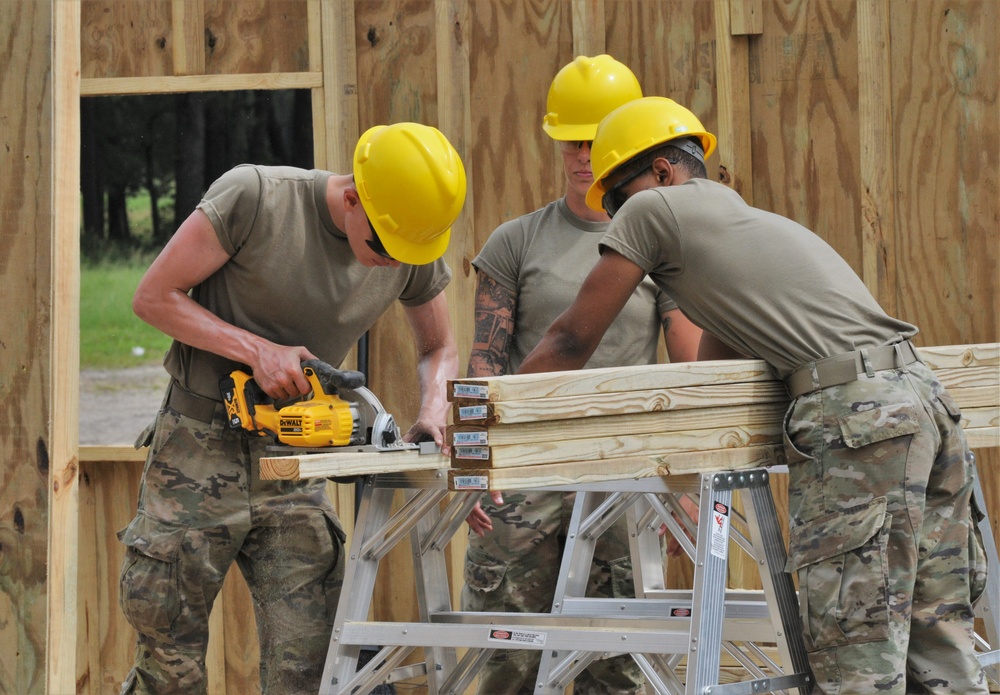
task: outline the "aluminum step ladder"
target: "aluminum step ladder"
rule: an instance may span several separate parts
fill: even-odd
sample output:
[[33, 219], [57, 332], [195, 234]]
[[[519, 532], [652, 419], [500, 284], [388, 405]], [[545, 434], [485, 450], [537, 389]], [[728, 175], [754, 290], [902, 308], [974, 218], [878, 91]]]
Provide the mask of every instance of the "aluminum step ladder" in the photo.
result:
[[[551, 612], [537, 614], [464, 612], [453, 609], [444, 551], [481, 494], [481, 490], [448, 490], [447, 470], [365, 476], [356, 528], [347, 559], [344, 583], [322, 681], [320, 695], [368, 693], [382, 683], [421, 681], [429, 695], [466, 693], [487, 660], [499, 649], [538, 649], [542, 655], [535, 691], [538, 695], [560, 695], [576, 675], [595, 659], [628, 653], [645, 673], [648, 693], [732, 695], [777, 692], [810, 692], [810, 679], [791, 576], [784, 573], [785, 545], [778, 526], [767, 469], [748, 470], [536, 488], [577, 493]], [[584, 596], [596, 538], [624, 514], [629, 522], [636, 599], [598, 599]], [[367, 620], [380, 560], [404, 538], [410, 541], [418, 622], [380, 622]], [[1000, 565], [988, 518], [981, 522], [990, 572], [987, 590], [976, 612], [985, 622], [985, 636], [977, 635], [978, 658], [994, 681], [1000, 670], [998, 627], [1000, 612]], [[695, 563], [693, 590], [665, 590], [658, 528], [664, 523]], [[732, 590], [725, 586], [731, 546], [749, 555], [759, 567], [762, 591]], [[362, 646], [385, 645], [360, 671], [356, 668]], [[688, 517], [679, 501], [685, 495], [698, 503], [698, 520]], [[742, 668], [743, 680], [719, 683], [725, 655], [727, 673]], [[398, 490], [404, 493], [405, 503], [393, 514], [392, 507]], [[986, 508], [978, 479], [974, 490], [981, 508]], [[733, 492], [739, 493], [744, 511], [734, 508]], [[424, 660], [404, 664], [417, 651]]]

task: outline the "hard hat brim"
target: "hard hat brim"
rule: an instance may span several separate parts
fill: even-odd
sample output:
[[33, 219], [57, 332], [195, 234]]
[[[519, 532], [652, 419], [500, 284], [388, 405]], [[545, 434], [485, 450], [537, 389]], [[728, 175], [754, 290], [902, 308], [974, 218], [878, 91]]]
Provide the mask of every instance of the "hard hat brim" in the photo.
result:
[[543, 131], [551, 138], [558, 141], [593, 141], [597, 130], [597, 124], [569, 124], [551, 125], [547, 123], [543, 123]]
[[409, 265], [424, 265], [434, 262], [444, 255], [449, 245], [451, 228], [450, 227], [442, 233], [426, 243], [414, 243], [398, 235], [378, 229], [377, 223], [373, 222], [380, 240], [388, 253], [394, 259]]
[[585, 200], [588, 207], [597, 212], [605, 212], [602, 203], [602, 199], [606, 190], [600, 181], [595, 179], [587, 191]]

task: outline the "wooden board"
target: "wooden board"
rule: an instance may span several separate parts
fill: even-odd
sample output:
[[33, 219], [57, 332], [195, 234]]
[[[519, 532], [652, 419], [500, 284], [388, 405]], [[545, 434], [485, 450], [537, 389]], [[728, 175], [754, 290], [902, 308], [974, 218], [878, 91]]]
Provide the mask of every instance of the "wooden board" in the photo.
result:
[[704, 408], [722, 403], [729, 405], [758, 404], [777, 402], [788, 403], [788, 395], [784, 385], [776, 381], [629, 391], [601, 394], [598, 398], [592, 394], [547, 398], [485, 403], [471, 399], [461, 399], [453, 403], [453, 420], [456, 424], [477, 423], [488, 425], [526, 423], [543, 421], [684, 409]]
[[452, 452], [452, 466], [459, 468], [500, 468], [526, 466], [571, 461], [591, 461], [643, 455], [658, 455], [686, 451], [697, 451], [727, 448], [737, 448], [781, 442], [781, 426], [779, 421], [753, 426], [725, 427], [686, 431], [572, 440], [480, 448], [482, 452], [470, 451], [476, 447], [453, 447]]
[[260, 459], [260, 474], [262, 479], [282, 480], [296, 480], [315, 477], [338, 477], [408, 471], [425, 470], [434, 470], [449, 467], [449, 459], [439, 454], [420, 454], [414, 451], [401, 451], [384, 453], [372, 452], [338, 452], [269, 457]]
[[723, 427], [772, 423], [780, 420], [787, 407], [787, 402], [712, 407], [596, 417], [579, 417], [555, 421], [543, 420], [513, 425], [453, 425], [448, 428], [448, 440], [454, 447], [466, 443], [495, 446], [556, 442], [577, 439], [674, 432]]
[[781, 446], [756, 446], [731, 449], [720, 449], [657, 455], [632, 456], [600, 461], [576, 461], [553, 464], [493, 469], [453, 469], [448, 472], [450, 490], [484, 489], [501, 491], [544, 487], [554, 485], [580, 485], [589, 483], [670, 475], [678, 475], [725, 470], [735, 470], [770, 466], [785, 463]]
[[[457, 398], [490, 402], [498, 402], [580, 395], [593, 397], [607, 393], [727, 384], [739, 384], [776, 381], [776, 377], [762, 360], [719, 360], [713, 361], [608, 368], [482, 378], [457, 379], [449, 382], [448, 395], [453, 401]], [[927, 349], [927, 363], [940, 370], [1000, 366], [1000, 343], [933, 347]], [[917, 350], [922, 356], [925, 350], [921, 348]], [[988, 368], [983, 374], [992, 374]]]

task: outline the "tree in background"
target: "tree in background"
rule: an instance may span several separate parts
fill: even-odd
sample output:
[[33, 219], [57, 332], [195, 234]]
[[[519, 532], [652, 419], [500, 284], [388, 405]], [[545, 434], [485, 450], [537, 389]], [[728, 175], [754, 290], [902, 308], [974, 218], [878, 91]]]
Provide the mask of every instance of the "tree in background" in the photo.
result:
[[[203, 192], [219, 175], [238, 163], [279, 164], [312, 168], [311, 96], [308, 90], [250, 91], [81, 98], [81, 194], [83, 207], [81, 237], [84, 253], [98, 253], [105, 248], [161, 247], [173, 233], [176, 220], [184, 219], [198, 203]], [[129, 220], [127, 201], [143, 192], [149, 198], [149, 235], [138, 239]]]

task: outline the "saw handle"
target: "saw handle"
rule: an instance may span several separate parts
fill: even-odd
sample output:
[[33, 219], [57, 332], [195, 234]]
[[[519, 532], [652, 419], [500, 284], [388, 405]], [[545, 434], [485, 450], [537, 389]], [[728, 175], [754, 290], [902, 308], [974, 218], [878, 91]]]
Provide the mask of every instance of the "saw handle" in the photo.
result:
[[302, 362], [303, 369], [309, 368], [314, 372], [323, 392], [329, 395], [338, 395], [340, 389], [354, 390], [365, 385], [365, 376], [362, 372], [351, 370], [340, 370], [335, 368], [319, 359], [310, 359]]

